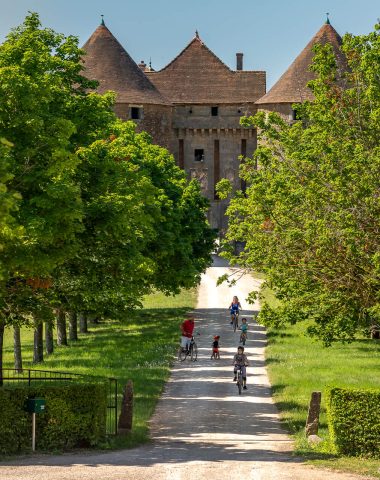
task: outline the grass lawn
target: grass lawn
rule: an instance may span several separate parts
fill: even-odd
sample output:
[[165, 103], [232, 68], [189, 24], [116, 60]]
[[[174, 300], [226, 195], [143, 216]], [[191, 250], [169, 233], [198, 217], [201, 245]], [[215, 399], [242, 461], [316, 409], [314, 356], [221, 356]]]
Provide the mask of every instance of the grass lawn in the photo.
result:
[[[327, 427], [324, 399], [324, 391], [327, 386], [337, 386], [380, 389], [380, 342], [375, 340], [362, 339], [349, 344], [335, 344], [331, 347], [325, 348], [318, 342], [305, 335], [307, 324], [297, 324], [278, 330], [268, 329], [268, 346], [266, 350], [266, 358], [275, 401], [281, 413], [282, 418], [290, 432], [295, 435], [296, 443], [296, 453], [302, 455], [312, 463], [316, 465], [350, 471], [374, 476], [380, 479], [380, 461], [335, 456], [331, 454], [331, 447]], [[304, 431], [311, 391], [322, 391], [322, 407], [319, 434], [324, 440], [318, 447], [311, 448], [306, 441]], [[270, 302], [272, 301], [271, 292], [263, 292]]]
[[[45, 361], [37, 367], [32, 364], [33, 342], [33, 330], [23, 329], [21, 335], [24, 367], [63, 371], [117, 378], [119, 382], [119, 393], [128, 379], [132, 379], [134, 386], [134, 415], [132, 432], [128, 437], [118, 438], [111, 442], [110, 447], [133, 446], [148, 441], [148, 428], [147, 423], [153, 412], [168, 375], [178, 345], [180, 332], [179, 325], [187, 311], [195, 307], [196, 299], [196, 290], [184, 291], [176, 297], [166, 297], [158, 292], [145, 299], [143, 309], [131, 314], [121, 322], [109, 320], [96, 325], [89, 324], [89, 334], [79, 334], [79, 342], [73, 342], [67, 347], [57, 347], [51, 356], [45, 357]], [[5, 346], [4, 367], [13, 368], [13, 330], [7, 329], [5, 337]]]

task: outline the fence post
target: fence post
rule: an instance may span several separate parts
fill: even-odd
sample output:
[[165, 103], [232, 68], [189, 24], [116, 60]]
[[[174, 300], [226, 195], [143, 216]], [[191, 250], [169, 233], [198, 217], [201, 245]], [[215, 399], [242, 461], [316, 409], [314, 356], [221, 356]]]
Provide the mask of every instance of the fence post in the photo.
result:
[[124, 387], [123, 392], [123, 396], [120, 415], [118, 423], [118, 428], [117, 430], [118, 434], [126, 434], [130, 432], [132, 428], [133, 408], [133, 384], [130, 379]]
[[313, 435], [317, 435], [318, 431], [319, 417], [320, 412], [321, 396], [321, 392], [312, 392], [311, 397], [306, 424], [305, 431], [307, 436]]

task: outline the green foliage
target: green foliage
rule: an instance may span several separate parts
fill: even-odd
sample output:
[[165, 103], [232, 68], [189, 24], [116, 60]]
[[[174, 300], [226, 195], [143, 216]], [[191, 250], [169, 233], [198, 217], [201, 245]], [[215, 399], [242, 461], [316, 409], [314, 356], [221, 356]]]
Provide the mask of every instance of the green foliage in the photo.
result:
[[66, 308], [94, 313], [102, 316], [123, 317], [126, 311], [140, 304], [142, 295], [146, 294], [154, 288], [169, 294], [177, 293], [183, 287], [188, 288], [198, 283], [201, 273], [211, 262], [210, 252], [212, 248], [214, 235], [206, 220], [207, 201], [202, 197], [198, 184], [194, 182], [187, 183], [184, 172], [175, 165], [173, 157], [163, 148], [152, 144], [146, 133], [136, 134], [134, 122], [117, 122], [110, 125], [104, 136], [106, 137], [78, 150], [80, 161], [77, 176], [82, 189], [83, 218], [84, 230], [79, 236], [81, 248], [74, 258], [56, 271], [54, 287], [61, 301], [66, 303]]
[[327, 410], [329, 426], [332, 441], [338, 453], [347, 455], [380, 458], [380, 419], [378, 413], [380, 402], [380, 390], [367, 390], [335, 388], [330, 388], [328, 391]]
[[0, 454], [10, 454], [31, 449], [31, 414], [24, 411], [26, 398], [41, 397], [46, 399], [46, 408], [45, 413], [37, 414], [36, 443], [37, 449], [44, 450], [51, 450], [98, 445], [105, 438], [107, 399], [107, 385], [103, 383], [95, 384], [84, 383], [80, 384], [52, 385], [46, 384], [35, 386], [19, 385], [12, 387], [3, 386], [0, 390], [0, 403], [2, 407], [0, 413]]
[[74, 142], [75, 138], [84, 136], [75, 115], [86, 102], [85, 89], [94, 84], [80, 75], [80, 51], [77, 39], [58, 34], [49, 29], [42, 29], [37, 14], [29, 14], [22, 25], [12, 31], [0, 46], [0, 136], [12, 143], [12, 147], [8, 149], [3, 167], [7, 168], [7, 192], [17, 200], [17, 209], [12, 209], [13, 238], [4, 245], [1, 255], [6, 283], [0, 302], [0, 323], [29, 321], [31, 314], [39, 316], [48, 311], [48, 300], [43, 290], [35, 291], [32, 284], [49, 278], [56, 267], [74, 255], [78, 248], [77, 235], [82, 229], [82, 208], [79, 185], [75, 182], [74, 173], [78, 164]]
[[147, 133], [136, 134], [134, 124], [117, 121], [112, 109], [116, 95], [109, 93], [102, 96], [87, 92], [96, 87], [96, 82], [90, 81], [82, 75], [84, 53], [78, 46], [78, 38], [63, 35], [42, 27], [37, 14], [31, 12], [20, 27], [14, 29], [0, 47], [0, 136], [12, 142], [13, 147], [5, 152], [7, 158], [0, 170], [0, 193], [4, 199], [4, 212], [0, 209], [0, 247], [2, 251], [0, 274], [6, 282], [3, 296], [0, 300], [0, 324], [29, 323], [34, 320], [51, 320], [52, 307], [73, 311], [116, 316], [139, 304], [142, 296], [154, 288], [172, 294], [197, 284], [202, 271], [210, 264], [214, 235], [205, 218], [208, 205], [196, 182], [188, 182], [183, 171], [175, 165], [173, 157], [163, 148], [153, 145]]
[[[380, 359], [380, 342], [360, 339], [344, 344], [336, 341], [328, 350], [319, 342], [311, 341], [306, 332], [307, 325], [301, 322], [294, 325], [288, 325], [276, 328], [271, 326], [268, 330], [268, 345], [266, 351], [266, 362], [275, 403], [287, 430], [295, 437], [295, 454], [301, 456], [313, 464], [328, 468], [354, 472], [365, 475], [371, 475], [377, 478], [380, 466], [380, 460], [354, 459], [336, 454], [330, 439], [326, 412], [327, 408], [327, 398], [324, 393], [327, 385], [335, 385], [345, 389], [373, 389], [380, 390], [380, 378], [377, 372]], [[312, 391], [323, 391], [318, 435], [324, 440], [319, 445], [310, 445], [305, 438], [305, 424]], [[266, 298], [272, 303], [267, 291]]]
[[380, 134], [380, 86], [377, 73], [380, 67], [380, 33], [378, 29], [368, 35], [357, 37], [350, 35], [344, 37], [342, 49], [346, 56], [349, 67], [345, 75], [336, 68], [335, 59], [330, 46], [317, 46], [313, 66], [318, 78], [309, 83], [316, 100], [295, 106], [301, 120], [289, 125], [276, 114], [263, 112], [242, 120], [243, 125], [255, 125], [260, 131], [260, 145], [253, 157], [241, 166], [241, 176], [249, 185], [246, 196], [238, 195], [232, 200], [228, 212], [230, 223], [226, 241], [246, 241], [245, 251], [237, 258], [231, 253], [227, 253], [228, 258], [246, 268], [258, 270], [266, 274], [268, 286], [273, 289], [281, 304], [274, 309], [265, 304], [259, 317], [264, 324], [271, 325], [310, 320], [309, 333], [318, 337], [328, 346], [336, 339], [351, 341], [359, 330], [379, 321], [380, 262], [379, 223], [380, 210], [379, 193], [380, 152], [378, 141]]
[[7, 277], [7, 270], [2, 257], [3, 253], [21, 232], [22, 231], [18, 226], [13, 215], [17, 208], [20, 198], [19, 194], [9, 189], [9, 184], [13, 177], [11, 170], [11, 160], [9, 152], [13, 145], [3, 138], [0, 138], [0, 298], [4, 293], [5, 281]]
[[[71, 343], [68, 348], [58, 348], [45, 359], [43, 369], [86, 374], [101, 377], [116, 377], [119, 383], [119, 402], [121, 402], [122, 387], [132, 378], [134, 386], [134, 409], [133, 428], [129, 437], [120, 441], [119, 446], [135, 446], [149, 440], [148, 423], [170, 372], [170, 368], [179, 343], [180, 325], [187, 312], [195, 307], [197, 294], [195, 289], [181, 291], [180, 295], [167, 297], [159, 291], [143, 299], [144, 308], [124, 313], [120, 321], [108, 320], [95, 325], [89, 324], [89, 334], [79, 334], [79, 341]], [[32, 365], [33, 351], [33, 330], [22, 327], [21, 332], [24, 364], [24, 368], [37, 368]], [[13, 333], [11, 328], [5, 329], [4, 367], [13, 368]]]

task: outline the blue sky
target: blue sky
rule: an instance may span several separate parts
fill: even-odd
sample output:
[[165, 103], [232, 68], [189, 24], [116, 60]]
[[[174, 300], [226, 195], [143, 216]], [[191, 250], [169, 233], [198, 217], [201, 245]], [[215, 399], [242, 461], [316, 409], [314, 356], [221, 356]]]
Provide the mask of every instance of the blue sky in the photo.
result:
[[341, 35], [347, 32], [362, 34], [370, 32], [380, 14], [380, 0], [374, 0], [225, 0], [32, 0], [0, 0], [0, 41], [3, 41], [11, 28], [20, 24], [29, 10], [38, 12], [44, 26], [48, 26], [59, 32], [79, 36], [81, 46], [100, 23], [100, 15], [104, 14], [105, 23], [136, 62], [152, 59], [152, 66], [158, 70], [171, 61], [193, 38], [196, 28], [207, 46], [228, 66], [235, 68], [235, 52], [244, 52], [244, 69], [266, 71], [268, 88], [276, 81], [324, 22], [326, 18], [325, 12], [329, 12], [331, 23]]

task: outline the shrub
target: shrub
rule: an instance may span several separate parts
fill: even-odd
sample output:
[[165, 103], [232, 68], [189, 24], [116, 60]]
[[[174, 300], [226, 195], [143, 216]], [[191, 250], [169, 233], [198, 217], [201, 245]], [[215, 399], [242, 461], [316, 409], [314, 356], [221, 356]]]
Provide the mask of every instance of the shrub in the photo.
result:
[[380, 391], [370, 390], [363, 390], [347, 388], [331, 388], [327, 393], [327, 411], [329, 428], [332, 441], [337, 453], [355, 456], [365, 456], [369, 457], [380, 458], [380, 418], [379, 414], [380, 400]]
[[44, 413], [37, 414], [36, 427], [36, 445], [38, 449], [47, 450], [65, 449], [69, 448], [95, 446], [105, 437], [106, 427], [107, 392], [106, 385], [101, 383], [97, 384], [81, 384], [49, 385], [41, 385], [29, 387], [22, 385], [0, 387], [0, 454], [11, 454], [29, 449], [31, 445], [32, 415], [23, 409], [27, 398], [41, 397], [46, 399], [46, 409]]

